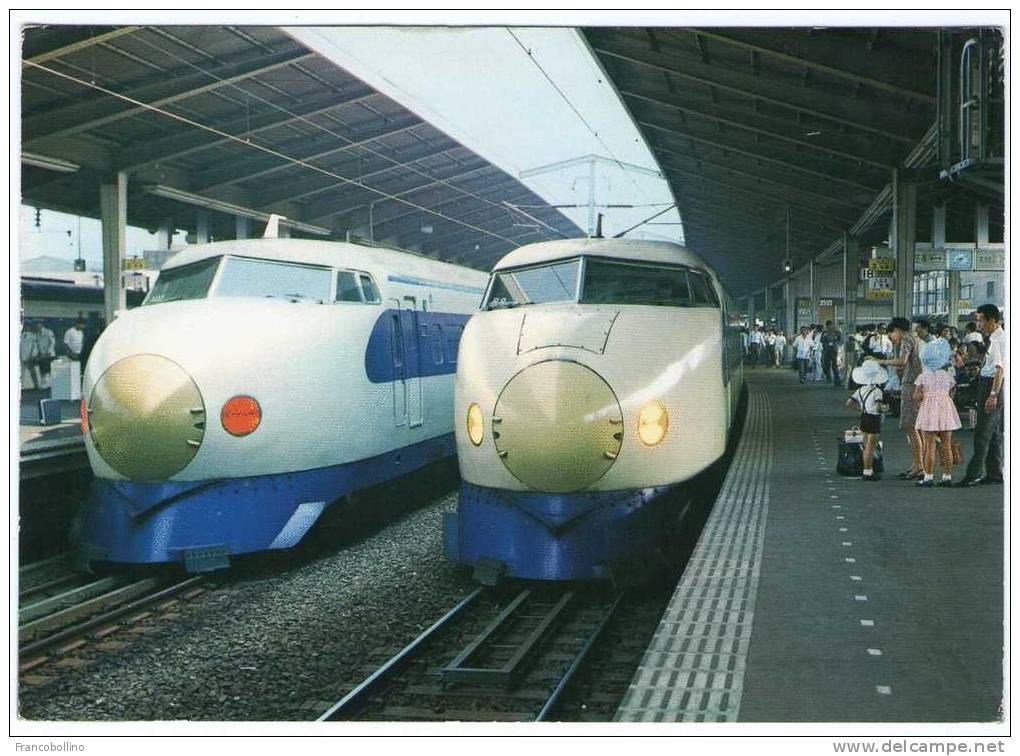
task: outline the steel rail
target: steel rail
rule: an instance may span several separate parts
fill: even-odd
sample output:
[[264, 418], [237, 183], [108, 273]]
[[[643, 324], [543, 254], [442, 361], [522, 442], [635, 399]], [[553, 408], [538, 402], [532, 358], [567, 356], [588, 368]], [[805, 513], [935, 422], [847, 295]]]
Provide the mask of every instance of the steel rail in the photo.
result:
[[350, 714], [362, 705], [366, 697], [377, 689], [390, 675], [401, 668], [441, 630], [470, 605], [485, 591], [484, 587], [478, 587], [401, 651], [373, 673], [317, 719], [317, 721], [333, 721], [345, 714]]
[[534, 721], [546, 721], [557, 704], [568, 686], [580, 669], [605, 628], [616, 613], [622, 601], [624, 595], [620, 593], [609, 608], [598, 625], [590, 635], [562, 677], [554, 690], [536, 717]]
[[43, 651], [59, 643], [76, 637], [86, 633], [96, 627], [109, 623], [143, 607], [191, 587], [205, 580], [204, 576], [196, 576], [182, 581], [157, 592], [147, 595], [87, 620], [35, 641], [19, 646], [19, 658]]

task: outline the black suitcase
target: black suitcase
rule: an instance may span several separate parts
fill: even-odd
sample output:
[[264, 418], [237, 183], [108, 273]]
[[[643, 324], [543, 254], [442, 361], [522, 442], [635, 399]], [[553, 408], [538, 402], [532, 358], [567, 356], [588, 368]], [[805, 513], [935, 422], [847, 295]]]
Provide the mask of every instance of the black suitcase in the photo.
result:
[[[858, 477], [863, 475], [863, 444], [859, 442], [848, 442], [839, 438], [837, 466], [837, 473], [842, 476]], [[873, 456], [873, 471], [881, 474], [884, 470], [882, 451], [882, 443], [879, 441]]]

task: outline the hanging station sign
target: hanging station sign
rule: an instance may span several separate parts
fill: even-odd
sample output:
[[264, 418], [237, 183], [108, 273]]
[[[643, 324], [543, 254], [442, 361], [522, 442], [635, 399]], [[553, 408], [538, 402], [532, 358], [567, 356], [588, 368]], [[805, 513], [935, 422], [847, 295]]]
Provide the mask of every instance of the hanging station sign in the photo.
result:
[[885, 272], [892, 273], [895, 269], [895, 259], [891, 258], [873, 258], [868, 261], [868, 269], [875, 272]]
[[810, 321], [813, 317], [814, 313], [814, 309], [812, 305], [812, 299], [805, 297], [798, 297], [796, 301], [796, 309], [798, 322]]
[[1005, 271], [1005, 249], [1003, 245], [996, 246], [980, 247], [975, 250], [974, 261], [974, 271]]
[[820, 298], [818, 301], [818, 307], [828, 307], [843, 306], [843, 298], [839, 297], [827, 297], [825, 298]]
[[889, 274], [884, 276], [874, 276], [867, 279], [867, 287], [865, 297], [868, 300], [886, 300], [894, 298], [894, 278]]
[[917, 273], [941, 271], [947, 270], [947, 254], [945, 248], [933, 249], [925, 249], [915, 249], [914, 258], [914, 272]]
[[947, 259], [946, 270], [953, 271], [969, 271], [973, 269], [974, 265], [975, 249], [972, 247], [946, 247], [945, 251]]

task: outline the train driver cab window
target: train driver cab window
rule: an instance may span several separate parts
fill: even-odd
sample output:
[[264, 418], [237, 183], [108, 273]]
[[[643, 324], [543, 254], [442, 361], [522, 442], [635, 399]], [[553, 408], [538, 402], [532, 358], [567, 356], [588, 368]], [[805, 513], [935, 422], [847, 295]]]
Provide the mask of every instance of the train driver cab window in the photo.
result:
[[356, 275], [350, 271], [339, 271], [337, 275], [337, 283], [335, 301], [342, 302], [362, 302], [362, 295], [358, 283]]
[[364, 302], [376, 304], [381, 303], [381, 297], [378, 289], [374, 281], [370, 275], [365, 273], [359, 273], [358, 276], [364, 297]]
[[278, 298], [294, 301], [323, 304], [329, 300], [332, 286], [332, 270], [327, 267], [295, 264], [262, 259], [239, 257], [228, 257], [215, 292], [215, 296], [234, 297]]
[[199, 299], [206, 296], [222, 257], [218, 256], [186, 265], [164, 269], [159, 276], [144, 304], [149, 305], [173, 301]]
[[693, 303], [688, 281], [688, 270], [684, 268], [629, 263], [593, 258], [588, 258], [581, 302], [595, 304], [641, 305], [686, 307]]
[[494, 273], [487, 300], [482, 309], [489, 310], [501, 309], [527, 305], [576, 300], [577, 285], [580, 272], [580, 260], [560, 261], [527, 268]]
[[708, 306], [719, 307], [719, 302], [711, 283], [706, 275], [699, 271], [691, 270], [688, 275], [694, 304], [700, 306]]

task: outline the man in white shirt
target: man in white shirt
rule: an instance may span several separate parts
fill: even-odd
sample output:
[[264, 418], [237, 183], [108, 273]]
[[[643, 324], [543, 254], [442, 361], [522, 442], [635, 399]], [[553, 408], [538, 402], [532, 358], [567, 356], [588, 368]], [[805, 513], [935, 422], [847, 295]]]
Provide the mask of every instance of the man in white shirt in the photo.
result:
[[787, 340], [783, 331], [779, 331], [776, 335], [775, 340], [775, 366], [778, 367], [785, 363], [785, 351], [787, 344]]
[[765, 343], [764, 332], [759, 328], [755, 328], [751, 331], [750, 338], [750, 367], [753, 368], [757, 366], [758, 360]]
[[39, 335], [36, 323], [29, 322], [23, 325], [20, 338], [20, 360], [22, 367], [22, 381], [25, 388], [28, 388], [25, 376], [32, 381], [32, 390], [41, 388], [41, 381], [38, 371]]
[[985, 304], [977, 309], [977, 325], [988, 338], [988, 348], [984, 364], [980, 372], [978, 388], [978, 419], [974, 437], [974, 451], [965, 476], [960, 485], [969, 487], [980, 484], [1003, 483], [1003, 434], [1005, 398], [1004, 385], [1006, 370], [1006, 337], [1001, 325], [1001, 313], [994, 304]]
[[79, 362], [84, 342], [84, 321], [80, 319], [75, 322], [73, 327], [67, 330], [64, 336], [63, 342], [67, 350], [69, 358]]
[[807, 382], [808, 367], [812, 357], [814, 344], [807, 326], [801, 327], [799, 335], [794, 339], [793, 344], [794, 355], [798, 371], [799, 382], [803, 384]]

